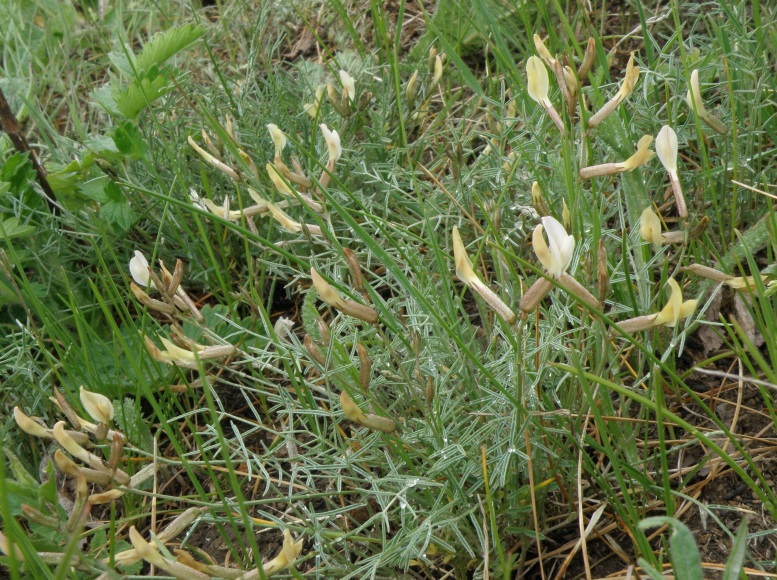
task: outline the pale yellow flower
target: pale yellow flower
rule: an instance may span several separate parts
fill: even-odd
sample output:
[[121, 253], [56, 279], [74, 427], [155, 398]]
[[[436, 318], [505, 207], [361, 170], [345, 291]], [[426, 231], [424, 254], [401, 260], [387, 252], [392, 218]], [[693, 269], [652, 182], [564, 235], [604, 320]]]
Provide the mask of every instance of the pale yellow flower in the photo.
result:
[[723, 135], [727, 134], [728, 130], [727, 126], [711, 113], [707, 111], [701, 96], [698, 69], [694, 69], [691, 74], [690, 81], [690, 87], [686, 96], [686, 100], [691, 108], [695, 108], [698, 115], [701, 119], [715, 131]]
[[272, 139], [275, 147], [275, 157], [280, 159], [282, 150], [284, 149], [287, 143], [287, 138], [285, 134], [279, 129], [277, 125], [273, 124], [268, 124], [267, 128], [270, 133]]
[[516, 320], [516, 316], [513, 310], [508, 306], [504, 302], [495, 292], [484, 283], [480, 279], [474, 271], [471, 260], [468, 256], [457, 227], [454, 227], [452, 233], [455, 271], [457, 278], [480, 296], [502, 319], [511, 324]]
[[277, 556], [262, 566], [265, 575], [271, 575], [284, 569], [290, 566], [295, 562], [302, 550], [304, 542], [302, 539], [294, 543], [289, 529], [284, 529], [283, 534], [284, 538], [281, 550]]
[[320, 127], [328, 149], [329, 156], [329, 160], [328, 164], [334, 167], [334, 166], [340, 158], [342, 154], [342, 148], [339, 133], [335, 130], [329, 130], [326, 124], [321, 123]]
[[130, 272], [133, 279], [139, 286], [146, 287], [148, 286], [150, 281], [149, 264], [145, 256], [139, 251], [135, 249], [133, 258], [130, 260], [129, 265]]
[[110, 399], [104, 395], [86, 390], [82, 385], [80, 388], [80, 399], [83, 406], [88, 415], [98, 422], [107, 425], [114, 419], [114, 408]]
[[663, 325], [669, 327], [674, 327], [681, 320], [691, 315], [697, 306], [698, 300], [691, 300], [683, 301], [682, 292], [677, 282], [671, 277], [667, 282], [671, 289], [671, 293], [668, 301], [665, 307], [657, 315], [655, 321], [655, 325]]
[[[533, 233], [532, 242], [533, 248], [540, 262], [551, 277], [557, 280], [566, 271], [573, 257], [575, 242], [573, 236], [568, 235], [563, 225], [551, 216], [542, 217], [542, 223], [537, 225]], [[549, 244], [544, 241], [543, 230], [547, 233]]]
[[339, 73], [340, 80], [347, 94], [350, 101], [354, 101], [356, 95], [355, 90], [355, 82], [353, 78], [344, 70], [340, 70]]

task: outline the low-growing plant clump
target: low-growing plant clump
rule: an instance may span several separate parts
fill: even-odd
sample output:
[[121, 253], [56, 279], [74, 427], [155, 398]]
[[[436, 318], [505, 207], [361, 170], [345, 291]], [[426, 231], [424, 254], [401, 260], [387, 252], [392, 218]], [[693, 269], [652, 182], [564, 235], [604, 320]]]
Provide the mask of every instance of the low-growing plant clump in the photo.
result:
[[[623, 32], [608, 20], [609, 4], [564, 10], [540, 5], [438, 4], [434, 17], [402, 3], [396, 9], [373, 2], [369, 25], [352, 4], [303, 2], [286, 12], [235, 4], [190, 9], [182, 23], [170, 3], [108, 8], [100, 2], [61, 7], [12, 1], [0, 87], [8, 98], [0, 147], [0, 323], [7, 332], [0, 349], [7, 417], [0, 488], [0, 563], [15, 577], [111, 577], [156, 573], [178, 578], [351, 577], [664, 577], [773, 575], [777, 518], [774, 393], [777, 355], [777, 217], [773, 205], [774, 91], [776, 42], [765, 7], [722, 2], [705, 13], [696, 5], [622, 8]], [[47, 78], [42, 96], [60, 95], [66, 121], [59, 127], [51, 104], [22, 85], [42, 63], [62, 65], [71, 87]], [[62, 53], [86, 48], [109, 70], [67, 62]], [[427, 34], [406, 33], [415, 19], [425, 19]], [[41, 164], [22, 150], [34, 136]]]

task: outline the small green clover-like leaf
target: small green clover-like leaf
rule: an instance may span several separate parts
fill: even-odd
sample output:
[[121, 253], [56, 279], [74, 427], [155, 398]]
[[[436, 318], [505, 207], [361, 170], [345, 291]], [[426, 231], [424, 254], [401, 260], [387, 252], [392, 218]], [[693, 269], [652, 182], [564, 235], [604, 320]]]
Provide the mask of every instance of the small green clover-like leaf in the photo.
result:
[[33, 234], [37, 231], [34, 226], [21, 224], [18, 217], [12, 217], [0, 222], [0, 242], [10, 239], [29, 236]]
[[127, 200], [123, 199], [119, 201], [111, 200], [101, 206], [99, 214], [102, 219], [108, 222], [117, 225], [123, 231], [128, 230], [135, 222], [137, 218], [136, 214], [132, 210]]

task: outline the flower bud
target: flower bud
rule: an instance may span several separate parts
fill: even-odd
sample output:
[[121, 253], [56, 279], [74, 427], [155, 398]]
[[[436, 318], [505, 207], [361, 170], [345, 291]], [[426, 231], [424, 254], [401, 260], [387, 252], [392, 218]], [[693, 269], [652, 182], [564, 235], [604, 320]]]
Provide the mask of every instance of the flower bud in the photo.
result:
[[322, 85], [317, 87], [314, 101], [313, 103], [308, 103], [303, 105], [304, 111], [314, 119], [317, 117], [323, 100], [324, 91], [327, 89]]
[[54, 437], [49, 430], [27, 415], [16, 405], [13, 410], [14, 419], [20, 429], [29, 434], [36, 437], [52, 439]]
[[553, 69], [555, 66], [556, 60], [551, 54], [546, 47], [542, 39], [539, 35], [535, 34], [534, 33], [533, 38], [535, 48], [540, 57], [545, 63], [549, 68]]
[[438, 55], [435, 57], [434, 68], [434, 72], [431, 84], [432, 87], [436, 87], [439, 82], [441, 81], [443, 73], [443, 55]]
[[416, 69], [408, 82], [405, 93], [407, 99], [409, 103], [413, 103], [417, 95], [417, 91], [418, 87], [417, 84], [419, 75], [419, 71]]

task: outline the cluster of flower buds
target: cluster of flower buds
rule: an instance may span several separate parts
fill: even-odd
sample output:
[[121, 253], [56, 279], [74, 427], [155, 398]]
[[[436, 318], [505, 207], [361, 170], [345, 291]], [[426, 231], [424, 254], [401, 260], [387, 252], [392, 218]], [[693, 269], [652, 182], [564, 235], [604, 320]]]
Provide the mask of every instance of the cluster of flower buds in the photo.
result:
[[[427, 77], [428, 81], [422, 86], [419, 81], [420, 77], [420, 71], [416, 69], [406, 85], [405, 91], [405, 95], [410, 109], [416, 111], [410, 117], [415, 121], [421, 121], [428, 111], [432, 99], [436, 89], [442, 80], [443, 76], [443, 70], [445, 57], [445, 53], [439, 53], [433, 46], [430, 50], [428, 61], [428, 73], [432, 77]], [[419, 106], [415, 108], [415, 104], [417, 97], [421, 92], [425, 97]]]
[[[157, 274], [150, 266], [147, 259], [140, 251], [136, 250], [133, 257], [129, 263], [129, 268], [133, 281], [130, 286], [133, 294], [139, 302], [151, 310], [172, 318], [177, 317], [184, 313], [189, 313], [199, 321], [203, 320], [202, 314], [181, 285], [183, 277], [183, 266], [181, 260], [177, 260], [173, 275], [169, 272], [160, 259], [160, 267], [161, 275]], [[151, 298], [144, 288], [154, 289], [159, 293], [160, 299]]]
[[335, 111], [343, 118], [348, 118], [355, 112], [362, 110], [372, 100], [372, 92], [363, 92], [357, 95], [355, 80], [346, 70], [339, 70], [338, 75], [341, 88], [338, 90], [332, 82], [317, 88], [313, 102], [304, 104], [303, 108], [314, 120], [319, 118], [325, 94]]
[[528, 94], [532, 99], [543, 107], [563, 136], [565, 131], [563, 121], [550, 99], [549, 94], [549, 76], [547, 68], [554, 74], [570, 119], [574, 118], [578, 100], [578, 95], [582, 80], [587, 76], [594, 62], [596, 51], [595, 41], [589, 37], [583, 60], [576, 72], [570, 65], [570, 61], [567, 55], [562, 55], [558, 58], [552, 55], [539, 35], [535, 34], [533, 38], [535, 47], [539, 56], [530, 56], [526, 64]]
[[231, 344], [206, 346], [198, 344], [187, 338], [174, 326], [176, 340], [186, 346], [181, 346], [163, 337], [158, 337], [164, 348], [160, 349], [149, 336], [144, 336], [144, 340], [147, 350], [155, 360], [167, 364], [184, 368], [197, 369], [200, 361], [222, 360], [231, 357], [236, 351], [236, 347]]
[[[318, 213], [322, 213], [325, 209], [306, 192], [311, 191], [321, 194], [314, 188], [311, 180], [303, 174], [302, 168], [296, 158], [292, 159], [293, 170], [281, 158], [288, 141], [287, 136], [274, 124], [268, 124], [267, 127], [274, 145], [274, 154], [273, 161], [265, 166], [266, 173], [276, 190], [288, 198], [275, 204], [264, 198], [252, 188], [246, 188], [254, 203], [239, 210], [230, 210], [230, 203], [227, 196], [221, 206], [208, 199], [200, 197], [194, 189], [189, 194], [194, 205], [223, 219], [236, 222], [245, 220], [251, 230], [256, 233], [256, 227], [250, 217], [265, 214], [270, 215], [286, 230], [294, 233], [305, 232], [316, 235], [323, 235], [320, 226], [299, 223], [286, 214], [283, 210], [292, 205], [301, 203]], [[203, 139], [208, 150], [203, 149], [190, 136], [188, 142], [204, 160], [235, 180], [242, 181], [242, 177], [238, 170], [223, 161], [220, 149], [203, 129]], [[329, 159], [318, 183], [323, 188], [327, 187], [336, 163], [341, 154], [339, 135], [322, 124], [321, 128], [329, 153]], [[242, 149], [238, 149], [238, 153], [243, 162], [248, 166], [254, 179], [260, 179], [260, 174], [255, 163]], [[228, 122], [227, 133], [236, 144], [232, 123]]]
[[[532, 238], [532, 245], [538, 260], [545, 270], [546, 277], [538, 278], [520, 300], [520, 309], [525, 313], [531, 312], [556, 284], [595, 310], [600, 310], [609, 288], [606, 253], [601, 242], [597, 255], [597, 278], [598, 298], [594, 296], [572, 276], [567, 271], [574, 255], [575, 241], [560, 222], [551, 216], [544, 216], [535, 229]], [[665, 307], [659, 312], [630, 319], [617, 323], [619, 329], [625, 333], [630, 333], [645, 330], [659, 326], [674, 327], [681, 320], [691, 315], [696, 308], [697, 300], [683, 301], [680, 287], [674, 279], [668, 279], [671, 290], [670, 297]], [[478, 278], [464, 249], [458, 230], [454, 228], [453, 241], [456, 276], [481, 297], [492, 310], [509, 323], [515, 322], [515, 315], [511, 308]], [[723, 282], [734, 288], [752, 287], [752, 279], [734, 278], [707, 267], [693, 266], [686, 269], [697, 274]], [[643, 215], [643, 236], [650, 241], [660, 239], [660, 243], [668, 243], [667, 234], [661, 234], [660, 220], [656, 225], [652, 218], [659, 219], [649, 208]], [[676, 237], [670, 233], [669, 238]]]
[[[177, 260], [175, 272], [171, 275], [160, 259], [161, 277], [150, 267], [146, 258], [141, 252], [136, 250], [134, 257], [130, 260], [129, 267], [132, 278], [131, 289], [137, 300], [149, 309], [173, 319], [180, 317], [184, 313], [191, 313], [198, 322], [204, 321], [202, 314], [181, 285], [183, 274], [182, 260]], [[179, 344], [160, 336], [164, 349], [159, 349], [147, 335], [144, 339], [147, 349], [154, 359], [162, 363], [194, 369], [198, 368], [198, 361], [227, 358], [236, 352], [234, 345], [224, 345], [206, 346], [198, 344], [184, 336], [178, 326], [174, 324], [172, 329]], [[140, 287], [157, 289], [161, 298], [152, 298]]]
[[[118, 467], [123, 454], [126, 437], [121, 433], [110, 428], [114, 415], [113, 403], [104, 395], [88, 391], [81, 386], [80, 399], [83, 408], [94, 422], [81, 418], [59, 392], [52, 400], [68, 419], [73, 429], [68, 429], [65, 421], [59, 421], [50, 428], [38, 418], [27, 416], [18, 406], [13, 409], [14, 420], [20, 429], [32, 436], [55, 441], [61, 447], [54, 452], [54, 463], [62, 473], [76, 479], [76, 496], [66, 529], [72, 530], [84, 515], [87, 506], [107, 503], [119, 498], [129, 489], [134, 489], [154, 474], [155, 466], [151, 464], [131, 477]], [[110, 452], [107, 461], [87, 450], [92, 437], [99, 441], [110, 443]], [[35, 520], [38, 515], [37, 510], [30, 508], [25, 511], [30, 519]], [[90, 485], [100, 486], [103, 490], [96, 492], [90, 491]], [[54, 516], [48, 516], [40, 520], [49, 521]]]
[[350, 116], [352, 111], [352, 105], [356, 98], [355, 80], [344, 70], [339, 70], [339, 75], [341, 87], [341, 91], [338, 93], [333, 84], [329, 83], [326, 88], [327, 97], [337, 113], [346, 118]]
[[[218, 136], [215, 142], [210, 137], [206, 131], [202, 128], [201, 135], [207, 149], [202, 148], [190, 135], [187, 139], [189, 144], [200, 156], [204, 161], [230, 177], [236, 181], [242, 181], [242, 176], [238, 170], [224, 162], [223, 144]], [[258, 176], [258, 170], [250, 157], [242, 149], [238, 148], [238, 153], [240, 157], [248, 166], [251, 173], [256, 177]], [[236, 147], [238, 141], [235, 136], [234, 127], [230, 118], [228, 116], [224, 131], [231, 141]]]
[[170, 542], [188, 528], [204, 512], [205, 508], [189, 508], [177, 517], [149, 541], [134, 526], [130, 526], [129, 537], [132, 548], [119, 553], [114, 560], [115, 564], [127, 566], [143, 560], [174, 577], [189, 580], [208, 580], [212, 578], [230, 578], [257, 579], [273, 575], [293, 565], [303, 549], [303, 540], [294, 542], [288, 529], [284, 529], [282, 546], [279, 554], [259, 568], [247, 571], [240, 570], [198, 561], [187, 550], [175, 549], [176, 557], [172, 558], [167, 550], [161, 551], [160, 547]]

